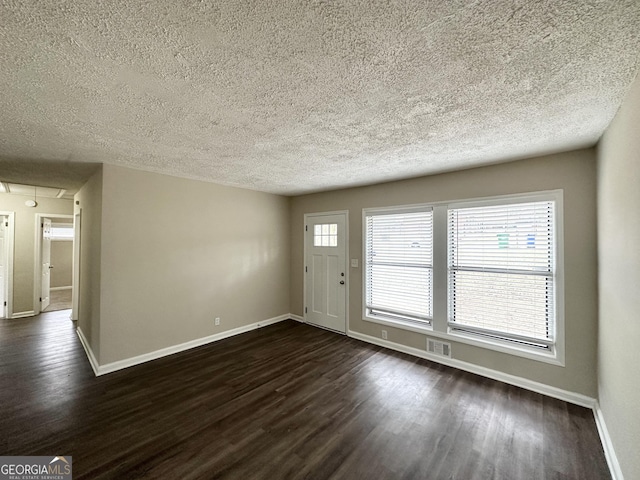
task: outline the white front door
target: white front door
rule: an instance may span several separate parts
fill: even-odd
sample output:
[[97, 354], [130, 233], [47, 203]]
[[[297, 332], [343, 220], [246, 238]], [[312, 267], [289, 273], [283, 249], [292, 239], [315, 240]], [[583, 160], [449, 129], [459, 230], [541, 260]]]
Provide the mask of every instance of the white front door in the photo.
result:
[[346, 247], [346, 213], [322, 215], [308, 215], [305, 219], [305, 247], [306, 252], [305, 267], [306, 284], [305, 303], [305, 317], [307, 322], [336, 331], [346, 333], [346, 300], [347, 290]]
[[43, 311], [50, 305], [50, 284], [51, 254], [51, 219], [43, 218], [42, 222], [42, 267], [41, 302], [40, 310]]
[[6, 318], [7, 314], [7, 296], [8, 270], [7, 266], [8, 262], [7, 247], [7, 235], [8, 227], [7, 229], [8, 217], [4, 216], [0, 216], [0, 318]]

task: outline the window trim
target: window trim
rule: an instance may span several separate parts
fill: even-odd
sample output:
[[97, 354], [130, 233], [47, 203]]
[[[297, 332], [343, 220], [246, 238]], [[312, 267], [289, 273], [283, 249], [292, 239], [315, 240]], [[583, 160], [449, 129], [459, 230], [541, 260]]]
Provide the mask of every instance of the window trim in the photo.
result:
[[[561, 366], [565, 365], [564, 280], [564, 220], [563, 189], [503, 195], [418, 204], [368, 208], [362, 209], [362, 319], [367, 322], [383, 325], [463, 344]], [[555, 201], [554, 216], [554, 230], [555, 246], [554, 250], [556, 271], [554, 286], [555, 290], [555, 341], [550, 350], [518, 344], [517, 342], [478, 335], [452, 328], [448, 321], [448, 234], [447, 225], [448, 209], [481, 206], [526, 203], [547, 200]], [[433, 258], [432, 262], [433, 274], [433, 317], [430, 325], [421, 325], [399, 319], [381, 318], [367, 316], [366, 297], [366, 216], [379, 212], [388, 213], [401, 213], [420, 210], [420, 209], [433, 208]]]

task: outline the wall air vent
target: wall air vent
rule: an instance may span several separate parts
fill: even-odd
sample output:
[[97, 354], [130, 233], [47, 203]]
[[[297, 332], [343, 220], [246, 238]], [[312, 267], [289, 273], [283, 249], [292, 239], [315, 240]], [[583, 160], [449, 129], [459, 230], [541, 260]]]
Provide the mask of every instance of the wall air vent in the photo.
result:
[[451, 344], [449, 343], [438, 341], [431, 339], [427, 339], [427, 351], [436, 355], [442, 356], [446, 357], [451, 358]]

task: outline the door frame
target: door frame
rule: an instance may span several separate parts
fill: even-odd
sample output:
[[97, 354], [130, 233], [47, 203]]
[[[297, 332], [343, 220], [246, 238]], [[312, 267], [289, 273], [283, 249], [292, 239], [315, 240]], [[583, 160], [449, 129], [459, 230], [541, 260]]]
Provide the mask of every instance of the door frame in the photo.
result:
[[82, 209], [78, 208], [76, 212], [74, 212], [73, 219], [74, 237], [73, 241], [72, 286], [72, 306], [71, 321], [77, 321], [79, 317], [79, 288], [81, 248], [81, 233]]
[[8, 219], [8, 224], [6, 235], [6, 244], [5, 244], [7, 259], [7, 275], [5, 289], [7, 305], [5, 309], [3, 305], [5, 316], [2, 318], [9, 319], [13, 317], [13, 284], [14, 270], [13, 268], [15, 251], [14, 250], [15, 224], [15, 212], [11, 211], [0, 211], [0, 216], [6, 216]]
[[[42, 230], [41, 226], [43, 218], [58, 219], [56, 218], [74, 219], [74, 214], [39, 213], [35, 213], [35, 243], [34, 266], [34, 293], [33, 297], [34, 311], [34, 315], [41, 313], [41, 304], [40, 300], [42, 287], [41, 277], [42, 273]], [[72, 289], [76, 289], [76, 286], [72, 284]]]
[[[344, 335], [347, 335], [350, 330], [349, 319], [350, 277], [349, 238], [349, 210], [340, 210], [336, 211], [307, 213], [304, 214], [303, 229], [303, 263], [302, 267], [303, 281], [303, 318], [305, 323], [321, 328], [323, 327], [307, 322], [307, 312], [305, 311], [307, 299], [307, 290], [308, 284], [305, 270], [307, 258], [307, 232], [306, 228], [308, 224], [308, 219], [314, 217], [332, 215], [344, 215], [345, 225], [345, 278], [347, 287], [345, 290], [345, 330]], [[333, 330], [329, 330], [335, 333], [343, 333]]]

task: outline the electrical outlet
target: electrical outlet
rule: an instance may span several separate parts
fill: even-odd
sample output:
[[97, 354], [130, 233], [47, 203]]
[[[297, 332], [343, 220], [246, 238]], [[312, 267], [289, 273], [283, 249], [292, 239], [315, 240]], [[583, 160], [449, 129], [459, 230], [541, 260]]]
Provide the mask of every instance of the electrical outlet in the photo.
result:
[[215, 321], [215, 326], [219, 326], [220, 324], [220, 317], [216, 317], [214, 323]]
[[386, 339], [385, 340], [388, 338], [387, 333], [387, 331], [386, 330], [382, 330], [381, 333], [382, 339]]

